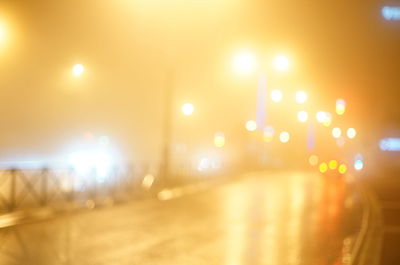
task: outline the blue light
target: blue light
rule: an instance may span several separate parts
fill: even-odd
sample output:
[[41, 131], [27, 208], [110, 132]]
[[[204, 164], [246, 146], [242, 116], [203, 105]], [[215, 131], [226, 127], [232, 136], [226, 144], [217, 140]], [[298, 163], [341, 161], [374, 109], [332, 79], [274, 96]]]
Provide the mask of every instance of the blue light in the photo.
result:
[[382, 151], [400, 151], [400, 138], [385, 138], [380, 141], [379, 146]]
[[382, 15], [385, 19], [386, 20], [400, 20], [400, 7], [396, 7], [384, 6], [381, 11]]

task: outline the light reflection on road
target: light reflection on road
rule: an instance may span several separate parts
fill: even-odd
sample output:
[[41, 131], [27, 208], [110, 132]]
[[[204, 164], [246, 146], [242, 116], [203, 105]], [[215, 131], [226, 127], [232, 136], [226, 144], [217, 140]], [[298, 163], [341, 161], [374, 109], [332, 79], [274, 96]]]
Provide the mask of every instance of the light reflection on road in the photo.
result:
[[25, 225], [10, 229], [0, 230], [0, 264], [172, 264], [219, 264], [223, 265], [292, 264], [340, 264], [342, 250], [344, 242], [349, 242], [354, 231], [349, 229], [358, 219], [348, 213], [343, 203], [349, 194], [342, 179], [301, 172], [287, 173], [258, 173], [232, 183], [201, 192], [166, 201], [148, 200], [90, 212], [66, 215], [47, 221]]

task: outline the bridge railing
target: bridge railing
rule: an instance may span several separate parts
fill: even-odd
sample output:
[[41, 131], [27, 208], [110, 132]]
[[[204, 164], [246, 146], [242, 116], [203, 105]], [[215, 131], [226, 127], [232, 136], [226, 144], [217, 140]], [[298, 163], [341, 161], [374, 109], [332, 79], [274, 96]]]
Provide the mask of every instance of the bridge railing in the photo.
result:
[[98, 203], [111, 202], [123, 200], [139, 195], [142, 191], [141, 182], [146, 173], [144, 167], [130, 167], [122, 169], [115, 169], [105, 175], [100, 174], [94, 170], [81, 175], [76, 171], [72, 169], [53, 170], [48, 168], [24, 170], [20, 169], [14, 169], [0, 170], [0, 213], [9, 212], [37, 207], [54, 206], [58, 206], [66, 204], [84, 204], [93, 205]]

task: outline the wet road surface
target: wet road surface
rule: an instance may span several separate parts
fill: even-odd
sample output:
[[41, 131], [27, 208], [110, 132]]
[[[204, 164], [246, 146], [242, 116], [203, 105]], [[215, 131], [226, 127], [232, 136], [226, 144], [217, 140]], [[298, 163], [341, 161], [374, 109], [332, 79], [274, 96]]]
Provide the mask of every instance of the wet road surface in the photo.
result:
[[112, 207], [62, 215], [52, 219], [7, 229], [0, 230], [0, 264], [88, 264], [92, 265], [109, 264], [182, 264], [186, 265], [207, 264], [236, 265], [279, 264], [341, 264], [344, 245], [352, 240], [358, 217], [351, 213], [352, 198], [346, 190], [346, 186], [340, 178], [327, 178], [314, 173], [294, 172], [265, 172], [251, 174], [238, 180], [202, 191], [189, 194], [182, 192], [180, 196], [162, 201], [153, 199], [122, 204]]

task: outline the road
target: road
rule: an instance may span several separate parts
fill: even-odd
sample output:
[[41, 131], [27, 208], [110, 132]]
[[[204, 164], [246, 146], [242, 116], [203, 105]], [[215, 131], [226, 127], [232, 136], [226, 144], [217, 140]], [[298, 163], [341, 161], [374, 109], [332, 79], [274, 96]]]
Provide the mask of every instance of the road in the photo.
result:
[[359, 221], [353, 196], [349, 193], [343, 180], [336, 177], [325, 177], [315, 173], [299, 172], [263, 172], [254, 173], [225, 184], [221, 184], [199, 192], [179, 192], [180, 196], [165, 200], [150, 199], [117, 205], [117, 206], [66, 214], [47, 220], [0, 230], [0, 264], [72, 264], [76, 265], [85, 264], [91, 265], [110, 264], [153, 264], [194, 265], [199, 264], [246, 265], [269, 264], [273, 265], [288, 264], [342, 264], [342, 256], [349, 248]]

